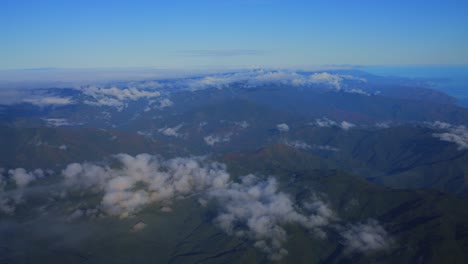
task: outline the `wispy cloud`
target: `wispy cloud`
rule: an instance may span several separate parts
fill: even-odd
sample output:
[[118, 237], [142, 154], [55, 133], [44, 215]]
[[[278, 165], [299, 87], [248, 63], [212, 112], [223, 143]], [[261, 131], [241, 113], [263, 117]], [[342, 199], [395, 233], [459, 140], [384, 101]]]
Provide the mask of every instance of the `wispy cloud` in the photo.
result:
[[185, 50], [179, 51], [179, 55], [180, 54], [188, 56], [207, 57], [224, 57], [245, 56], [259, 56], [267, 54], [268, 52], [263, 50], [241, 49], [225, 49], [221, 50]]

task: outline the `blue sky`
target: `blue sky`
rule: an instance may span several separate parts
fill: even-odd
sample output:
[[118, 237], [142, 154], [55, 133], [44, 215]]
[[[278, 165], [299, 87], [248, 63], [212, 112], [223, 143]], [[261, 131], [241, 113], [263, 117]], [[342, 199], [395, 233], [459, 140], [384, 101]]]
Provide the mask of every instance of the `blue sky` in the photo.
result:
[[68, 68], [125, 67], [193, 68], [200, 67], [247, 67], [251, 66], [278, 67], [336, 64], [370, 65], [431, 64], [468, 64], [468, 0], [412, 1], [357, 0], [300, 1], [260, 0], [142, 1], [86, 1], [34, 1], [8, 0], [0, 2], [0, 69], [45, 68], [49, 67]]

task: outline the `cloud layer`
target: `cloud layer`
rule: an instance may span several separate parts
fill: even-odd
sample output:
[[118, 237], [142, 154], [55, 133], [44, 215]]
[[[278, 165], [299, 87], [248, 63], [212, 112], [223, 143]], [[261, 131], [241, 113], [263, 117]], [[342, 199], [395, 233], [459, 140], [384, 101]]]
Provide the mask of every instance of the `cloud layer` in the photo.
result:
[[[96, 195], [100, 199], [90, 208], [76, 208], [65, 220], [70, 221], [86, 217], [90, 218], [101, 217], [105, 215], [125, 218], [136, 215], [147, 206], [153, 206], [164, 212], [172, 212], [171, 205], [178, 199], [197, 198], [202, 207], [209, 206], [217, 210], [212, 220], [214, 225], [227, 234], [251, 241], [255, 248], [266, 254], [270, 260], [278, 260], [289, 254], [283, 244], [289, 239], [285, 225], [298, 225], [311, 235], [324, 239], [330, 230], [335, 230], [341, 238], [343, 244], [351, 251], [367, 252], [387, 249], [392, 239], [377, 221], [371, 219], [364, 223], [341, 225], [339, 217], [329, 204], [314, 192], [298, 201], [293, 196], [280, 190], [280, 185], [276, 178], [271, 176], [267, 177], [250, 174], [233, 180], [227, 171], [226, 165], [199, 157], [165, 159], [145, 153], [134, 156], [126, 154], [114, 155], [112, 162], [103, 164], [93, 163], [71, 163], [64, 168], [61, 173], [63, 181], [58, 189], [63, 190], [61, 198], [76, 201], [80, 204], [80, 199], [87, 199], [88, 195]], [[24, 202], [22, 194], [31, 183], [43, 177], [43, 170], [28, 171], [19, 168], [7, 171], [0, 170], [0, 208], [2, 213], [14, 213], [15, 207]], [[147, 224], [139, 221], [131, 228], [129, 232], [142, 232]], [[15, 191], [3, 192], [6, 187]]]

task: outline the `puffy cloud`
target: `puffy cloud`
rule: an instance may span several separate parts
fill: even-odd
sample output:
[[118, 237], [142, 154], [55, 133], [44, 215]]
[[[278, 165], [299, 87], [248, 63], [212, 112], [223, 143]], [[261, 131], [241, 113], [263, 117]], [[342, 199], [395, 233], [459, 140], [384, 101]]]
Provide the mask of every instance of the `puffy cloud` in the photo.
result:
[[210, 146], [214, 146], [214, 145], [219, 143], [226, 142], [230, 141], [232, 134], [233, 133], [229, 133], [221, 136], [212, 135], [209, 135], [205, 137], [204, 138], [205, 143]]
[[287, 124], [283, 123], [279, 124], [276, 127], [279, 132], [288, 132], [290, 128], [289, 127]]
[[142, 99], [149, 99], [158, 97], [162, 94], [158, 91], [151, 91], [147, 90], [139, 89], [135, 87], [123, 88], [112, 87], [108, 88], [93, 86], [89, 86], [80, 88], [81, 92], [89, 98], [83, 102], [91, 105], [101, 106], [105, 106], [116, 107], [120, 111], [127, 106], [126, 102], [131, 101], [136, 101]]
[[344, 244], [349, 251], [357, 251], [361, 252], [366, 253], [378, 250], [384, 250], [389, 248], [392, 242], [392, 240], [386, 231], [376, 220], [372, 219], [368, 219], [367, 222], [353, 225], [349, 225], [346, 229], [341, 232], [341, 234], [344, 240]]
[[337, 122], [324, 117], [325, 118], [317, 119], [314, 121], [316, 122], [311, 124], [318, 126], [319, 127], [338, 127], [344, 130], [348, 130], [351, 128], [355, 127], [356, 125], [346, 121], [343, 121], [339, 123]]
[[159, 108], [163, 109], [164, 108], [169, 107], [173, 105], [173, 103], [170, 99], [164, 98], [166, 99], [161, 99], [163, 100], [159, 101]]
[[200, 158], [178, 158], [165, 161], [147, 154], [141, 154], [134, 157], [126, 154], [120, 154], [115, 157], [122, 167], [117, 169], [87, 163], [81, 164], [76, 163], [68, 165], [62, 172], [65, 179], [65, 185], [73, 189], [105, 192], [101, 202], [101, 207], [107, 214], [126, 217], [135, 213], [148, 204], [159, 202], [163, 203], [175, 198], [206, 190], [212, 188], [222, 188], [227, 182], [229, 178], [224, 165], [216, 162], [205, 162]]
[[105, 88], [93, 86], [89, 86], [91, 87], [86, 87], [82, 89], [83, 93], [90, 96], [94, 98], [108, 97], [115, 98], [121, 101], [130, 100], [134, 101], [138, 100], [142, 98], [152, 98], [160, 96], [160, 92], [156, 91], [141, 90], [134, 87], [126, 88], [116, 88], [118, 87]]
[[[365, 79], [349, 75], [333, 74], [326, 72], [318, 72], [309, 75], [286, 70], [272, 70], [256, 69], [258, 70], [245, 71], [230, 73], [210, 75], [200, 78], [187, 79], [180, 84], [185, 85], [192, 90], [197, 90], [212, 87], [218, 88], [220, 89], [236, 83], [241, 84], [247, 87], [254, 87], [273, 84], [278, 84], [296, 86], [302, 86], [325, 85], [337, 90], [342, 90], [344, 81], [366, 82]], [[360, 92], [356, 89], [349, 91], [353, 92]]]
[[444, 132], [438, 133], [434, 133], [433, 136], [438, 138], [443, 141], [454, 143], [457, 145], [459, 150], [468, 149], [468, 129], [462, 125], [458, 126], [447, 123], [437, 121], [429, 125], [436, 129], [445, 130]]
[[287, 239], [287, 233], [282, 226], [286, 224], [298, 224], [308, 229], [313, 230], [327, 225], [334, 217], [332, 210], [324, 203], [318, 200], [314, 201], [303, 208], [299, 209], [290, 196], [278, 190], [278, 184], [275, 178], [270, 178], [262, 180], [253, 175], [242, 176], [239, 183], [231, 182], [225, 189], [213, 190], [209, 192], [208, 196], [216, 199], [221, 208], [221, 213], [215, 218], [214, 223], [229, 235], [234, 235], [239, 237], [251, 239], [255, 241], [254, 246], [268, 255], [271, 260], [279, 260], [289, 252], [281, 246]]
[[146, 224], [143, 222], [139, 222], [133, 226], [131, 230], [133, 232], [138, 232], [146, 228]]
[[163, 160], [155, 156], [144, 154], [133, 156], [125, 154], [121, 154], [114, 156], [120, 165], [116, 168], [85, 163], [81, 164], [76, 163], [68, 165], [63, 171], [66, 185], [71, 189], [96, 191], [103, 192], [100, 209], [107, 214], [122, 217], [133, 215], [146, 206], [152, 204], [161, 204], [161, 211], [173, 211], [168, 206], [176, 199], [197, 195], [201, 204], [205, 206], [211, 201], [219, 207], [219, 213], [212, 221], [227, 234], [253, 240], [255, 247], [264, 252], [273, 260], [279, 259], [288, 253], [282, 246], [287, 238], [287, 234], [283, 226], [287, 224], [297, 224], [317, 234], [324, 234], [321, 228], [330, 224], [335, 218], [334, 214], [327, 204], [315, 197], [311, 197], [309, 201], [299, 205], [287, 194], [279, 191], [277, 179], [270, 177], [265, 179], [252, 175], [240, 177], [240, 181], [231, 181], [225, 165], [220, 163], [207, 161], [202, 158], [178, 158], [167, 160]]
[[159, 129], [158, 128], [158, 132], [162, 133], [163, 135], [177, 137], [181, 135], [178, 132], [178, 130], [184, 125], [182, 124], [179, 125], [171, 128], [172, 127], [167, 127]]
[[[43, 170], [39, 169], [34, 170], [29, 172], [22, 168], [16, 168], [8, 171], [9, 177], [8, 179], [0, 174], [0, 212], [8, 214], [12, 214], [16, 210], [16, 206], [24, 202], [24, 189], [32, 182], [44, 176]], [[17, 189], [13, 189], [7, 192], [3, 191], [5, 187], [8, 183], [8, 181], [13, 182]], [[2, 168], [2, 175], [4, 170]]]
[[313, 148], [310, 145], [303, 141], [295, 140], [297, 141], [285, 141], [286, 145], [293, 147], [297, 149], [307, 150]]
[[245, 121], [234, 122], [235, 125], [242, 129], [245, 129], [249, 127], [250, 125], [247, 121], [243, 120]]
[[344, 130], [349, 130], [351, 128], [355, 127], [355, 125], [351, 123], [346, 121], [342, 121], [340, 124], [340, 127]]
[[59, 149], [62, 150], [66, 151], [68, 149], [67, 145], [62, 144], [62, 145], [59, 146]]
[[44, 176], [44, 172], [40, 169], [37, 169], [31, 172], [27, 172], [25, 169], [21, 168], [17, 168], [15, 169], [9, 170], [9, 174], [11, 178], [19, 188], [23, 188], [33, 181]]

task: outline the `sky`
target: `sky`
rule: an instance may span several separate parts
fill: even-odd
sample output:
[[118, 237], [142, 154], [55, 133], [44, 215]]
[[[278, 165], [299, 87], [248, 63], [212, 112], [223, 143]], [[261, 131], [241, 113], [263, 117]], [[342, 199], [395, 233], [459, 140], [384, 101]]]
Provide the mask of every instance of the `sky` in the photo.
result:
[[306, 1], [256, 0], [142, 1], [95, 1], [2, 0], [0, 4], [0, 70], [46, 68], [91, 68], [154, 67], [167, 69], [231, 67], [296, 67], [314, 65], [391, 65], [468, 64], [468, 0], [413, 0], [409, 1], [393, 0], [346, 0]]

